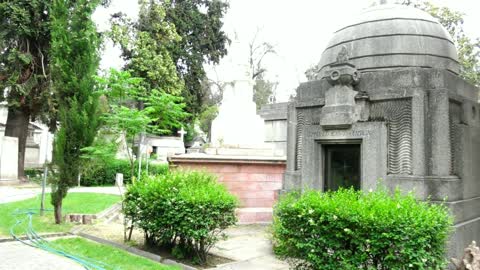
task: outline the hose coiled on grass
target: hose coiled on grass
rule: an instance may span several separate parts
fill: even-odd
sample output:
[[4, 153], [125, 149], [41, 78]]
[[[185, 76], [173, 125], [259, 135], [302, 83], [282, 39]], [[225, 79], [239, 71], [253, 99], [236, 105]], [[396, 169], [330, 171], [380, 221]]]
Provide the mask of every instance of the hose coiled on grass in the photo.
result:
[[[39, 213], [39, 211], [35, 209], [20, 210], [16, 209], [13, 214], [16, 220], [15, 224], [10, 228], [10, 233], [13, 238], [17, 241], [29, 246], [41, 249], [42, 250], [65, 257], [74, 261], [82, 266], [87, 270], [103, 270], [112, 269], [112, 267], [102, 262], [94, 260], [89, 258], [71, 254], [62, 249], [47, 241], [36, 233], [32, 225], [32, 216]], [[15, 228], [25, 222], [28, 219], [28, 224], [25, 233], [27, 241], [16, 235]], [[27, 216], [23, 219], [18, 217], [25, 215]], [[45, 210], [48, 211], [53, 211], [51, 210]]]

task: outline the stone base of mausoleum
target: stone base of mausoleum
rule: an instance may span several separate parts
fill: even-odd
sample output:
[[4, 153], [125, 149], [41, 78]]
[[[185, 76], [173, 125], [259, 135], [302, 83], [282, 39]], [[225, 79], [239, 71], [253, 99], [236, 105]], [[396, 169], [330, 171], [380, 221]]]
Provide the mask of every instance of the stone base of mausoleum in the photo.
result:
[[21, 181], [17, 180], [5, 179], [0, 179], [0, 186], [16, 186], [21, 184]]
[[190, 154], [180, 155], [169, 157], [169, 163], [182, 169], [205, 170], [218, 176], [218, 180], [226, 186], [230, 192], [238, 197], [240, 201], [240, 207], [237, 211], [237, 215], [239, 222], [244, 224], [253, 223], [268, 223], [272, 221], [272, 208], [278, 196], [278, 193], [282, 187], [282, 180], [285, 169], [285, 157], [245, 156], [234, 156], [212, 155], [194, 153]]

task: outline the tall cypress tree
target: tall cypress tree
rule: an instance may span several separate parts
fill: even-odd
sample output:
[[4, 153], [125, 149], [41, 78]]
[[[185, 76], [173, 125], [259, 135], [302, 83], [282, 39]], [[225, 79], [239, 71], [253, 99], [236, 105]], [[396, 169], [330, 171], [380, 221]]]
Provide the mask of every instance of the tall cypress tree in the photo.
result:
[[79, 170], [81, 149], [91, 145], [97, 132], [99, 124], [98, 105], [98, 98], [95, 94], [96, 81], [94, 77], [99, 63], [99, 50], [100, 40], [94, 23], [90, 17], [100, 2], [97, 0], [53, 0], [51, 14], [51, 63], [53, 86], [59, 101], [59, 122], [60, 126], [55, 138], [54, 147], [54, 162], [58, 172], [52, 183], [52, 193], [51, 197], [55, 212], [55, 223], [61, 223], [62, 218], [62, 202], [71, 186], [75, 185]]

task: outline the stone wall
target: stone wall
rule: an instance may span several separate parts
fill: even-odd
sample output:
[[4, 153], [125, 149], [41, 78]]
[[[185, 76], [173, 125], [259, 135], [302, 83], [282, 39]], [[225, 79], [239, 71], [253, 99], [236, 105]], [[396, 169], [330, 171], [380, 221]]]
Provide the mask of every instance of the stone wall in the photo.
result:
[[237, 211], [238, 218], [240, 223], [256, 223], [271, 222], [272, 218], [272, 208], [282, 187], [282, 180], [285, 169], [285, 162], [277, 159], [271, 160], [265, 159], [261, 160], [257, 159], [241, 158], [236, 157], [220, 158], [217, 156], [214, 160], [206, 158], [199, 159], [185, 158], [175, 156], [170, 159], [170, 162], [182, 169], [203, 170], [210, 172], [218, 176], [218, 180], [226, 186], [230, 192], [238, 197], [240, 201], [240, 207]]
[[276, 152], [285, 157], [286, 153], [287, 131], [287, 115], [288, 101], [283, 103], [279, 103], [269, 104], [262, 106], [258, 113], [264, 120], [265, 128], [265, 143], [272, 145]]

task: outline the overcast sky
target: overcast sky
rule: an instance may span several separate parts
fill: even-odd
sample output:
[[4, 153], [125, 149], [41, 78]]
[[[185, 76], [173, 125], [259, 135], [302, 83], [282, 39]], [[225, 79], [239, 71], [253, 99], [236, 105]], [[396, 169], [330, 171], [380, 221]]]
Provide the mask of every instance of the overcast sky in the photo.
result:
[[[224, 29], [233, 40], [235, 31], [237, 33], [241, 43], [246, 49], [258, 28], [260, 34], [257, 39], [268, 42], [276, 46], [277, 55], [270, 55], [264, 62], [267, 69], [267, 79], [278, 81], [277, 96], [280, 101], [285, 101], [301, 81], [305, 81], [304, 71], [319, 61], [321, 54], [332, 35], [331, 34], [362, 9], [371, 6], [374, 0], [339, 0], [331, 1], [309, 0], [230, 0], [230, 7], [224, 19]], [[480, 1], [472, 0], [430, 0], [438, 6], [446, 6], [455, 10], [465, 13], [464, 29], [470, 37], [480, 37]], [[109, 14], [121, 11], [136, 19], [138, 12], [137, 0], [113, 0], [108, 10], [101, 8], [93, 15], [100, 29], [104, 30], [108, 28], [108, 23]], [[119, 56], [119, 49], [107, 44], [101, 64], [102, 68], [116, 67], [120, 68], [123, 63]], [[208, 68], [211, 78], [222, 80], [222, 68]]]

